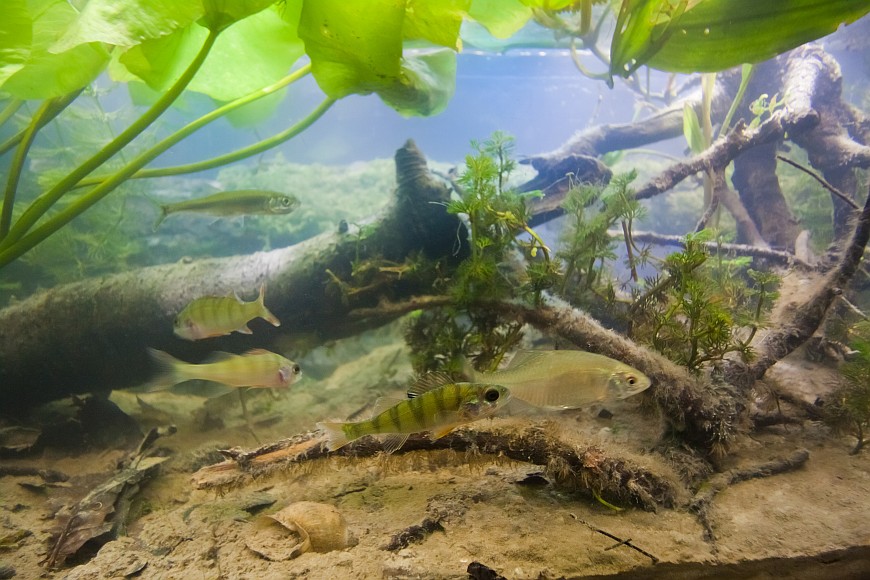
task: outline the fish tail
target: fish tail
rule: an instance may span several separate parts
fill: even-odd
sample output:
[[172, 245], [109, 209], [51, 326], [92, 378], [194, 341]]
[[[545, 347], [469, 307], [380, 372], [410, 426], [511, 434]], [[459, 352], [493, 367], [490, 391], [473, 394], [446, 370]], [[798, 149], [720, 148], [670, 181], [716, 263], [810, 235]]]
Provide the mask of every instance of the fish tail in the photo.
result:
[[319, 429], [326, 432], [327, 438], [327, 447], [329, 451], [335, 451], [350, 442], [345, 429], [346, 423], [340, 422], [318, 422], [315, 426]]
[[280, 326], [280, 320], [270, 312], [264, 303], [265, 289], [265, 284], [261, 284], [257, 301], [257, 303], [260, 308], [260, 316], [275, 327]]
[[158, 371], [158, 375], [146, 385], [145, 390], [149, 392], [166, 389], [184, 380], [180, 375], [179, 368], [183, 363], [165, 352], [155, 349], [149, 347], [147, 350], [150, 357], [157, 367]]

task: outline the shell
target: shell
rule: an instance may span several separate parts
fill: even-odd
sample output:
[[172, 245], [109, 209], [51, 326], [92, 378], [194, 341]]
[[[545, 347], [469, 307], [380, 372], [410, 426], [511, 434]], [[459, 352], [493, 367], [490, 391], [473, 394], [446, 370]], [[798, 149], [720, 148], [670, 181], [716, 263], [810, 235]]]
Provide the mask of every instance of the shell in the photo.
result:
[[272, 515], [268, 516], [288, 529], [299, 533], [302, 538], [307, 537], [311, 550], [317, 552], [327, 552], [346, 548], [355, 545], [356, 541], [351, 534], [344, 518], [340, 512], [332, 505], [313, 502], [304, 501], [291, 504]]
[[273, 561], [280, 561], [292, 559], [307, 551], [324, 552], [343, 549], [355, 545], [357, 540], [350, 534], [345, 519], [333, 505], [304, 501], [294, 503], [271, 515], [261, 516], [254, 521], [252, 532], [245, 542], [247, 547], [264, 558]]

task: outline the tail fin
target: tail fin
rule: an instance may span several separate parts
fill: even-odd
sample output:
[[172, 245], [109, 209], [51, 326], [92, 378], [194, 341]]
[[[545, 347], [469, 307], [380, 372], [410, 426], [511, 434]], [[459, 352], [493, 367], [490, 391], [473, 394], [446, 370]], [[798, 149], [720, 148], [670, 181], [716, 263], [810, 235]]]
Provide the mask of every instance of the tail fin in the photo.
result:
[[144, 387], [145, 392], [151, 392], [166, 389], [184, 380], [179, 376], [178, 367], [181, 361], [162, 351], [148, 347], [148, 353], [152, 360], [158, 368], [158, 375], [148, 383]]
[[340, 422], [317, 422], [316, 427], [321, 430], [325, 431], [328, 439], [327, 444], [328, 451], [335, 451], [350, 442], [344, 430], [344, 423]]
[[265, 289], [265, 283], [260, 286], [257, 302], [260, 307], [260, 316], [268, 322], [275, 326], [280, 326], [280, 320], [271, 313], [267, 308], [264, 303]]

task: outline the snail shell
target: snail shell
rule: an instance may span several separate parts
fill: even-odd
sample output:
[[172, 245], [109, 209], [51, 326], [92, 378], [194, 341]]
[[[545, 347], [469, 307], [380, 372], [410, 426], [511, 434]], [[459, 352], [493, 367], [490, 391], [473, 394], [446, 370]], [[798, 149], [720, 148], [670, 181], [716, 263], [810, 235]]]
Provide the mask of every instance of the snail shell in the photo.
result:
[[253, 533], [246, 541], [247, 547], [268, 560], [277, 561], [292, 559], [307, 551], [324, 552], [343, 549], [357, 543], [348, 530], [345, 519], [333, 505], [305, 501], [292, 504], [273, 514], [260, 517], [254, 523]]

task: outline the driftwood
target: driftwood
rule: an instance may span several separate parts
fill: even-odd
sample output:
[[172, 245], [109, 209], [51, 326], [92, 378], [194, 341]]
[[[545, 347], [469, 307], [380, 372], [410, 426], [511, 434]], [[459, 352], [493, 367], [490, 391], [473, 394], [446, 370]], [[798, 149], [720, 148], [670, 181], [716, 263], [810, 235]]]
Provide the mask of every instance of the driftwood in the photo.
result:
[[[375, 305], [382, 293], [394, 297], [408, 296], [431, 285], [431, 280], [389, 277], [365, 290], [349, 296], [331, 282], [327, 270], [341, 280], [349, 280], [354, 259], [389, 260], [400, 264], [411, 252], [421, 251], [429, 258], [463, 259], [465, 250], [455, 251], [461, 223], [438, 203], [448, 200], [447, 186], [429, 176], [425, 159], [410, 140], [396, 155], [398, 189], [390, 206], [379, 216], [362, 225], [364, 233], [353, 227], [345, 233], [326, 233], [291, 247], [235, 257], [163, 265], [57, 287], [33, 296], [0, 311], [0, 408], [5, 413], [72, 394], [137, 385], [149, 379], [149, 362], [145, 347], [154, 347], [193, 361], [215, 350], [241, 351], [267, 345], [281, 333], [314, 330], [352, 333], [359, 328], [343, 326], [346, 313], [353, 307]], [[235, 335], [193, 344], [174, 337], [171, 328], [176, 313], [191, 300], [201, 295], [252, 294], [262, 283], [267, 286], [266, 304], [283, 323], [279, 329], [255, 320], [253, 336]]]
[[[476, 426], [455, 431], [433, 442], [424, 434], [413, 434], [396, 453], [405, 453], [410, 451], [450, 449], [461, 452], [499, 456], [546, 467], [546, 475], [557, 486], [571, 490], [592, 492], [611, 501], [654, 510], [658, 507], [675, 507], [682, 492], [676, 482], [625, 459], [609, 456], [596, 446], [577, 446], [557, 439], [536, 425], [520, 429], [480, 429]], [[194, 485], [200, 489], [222, 489], [246, 484], [256, 478], [286, 470], [294, 465], [329, 456], [370, 457], [383, 452], [382, 444], [371, 438], [358, 439], [334, 452], [328, 452], [323, 435], [312, 431], [247, 452], [237, 450], [225, 452], [231, 458], [227, 461], [200, 469], [193, 477]]]

